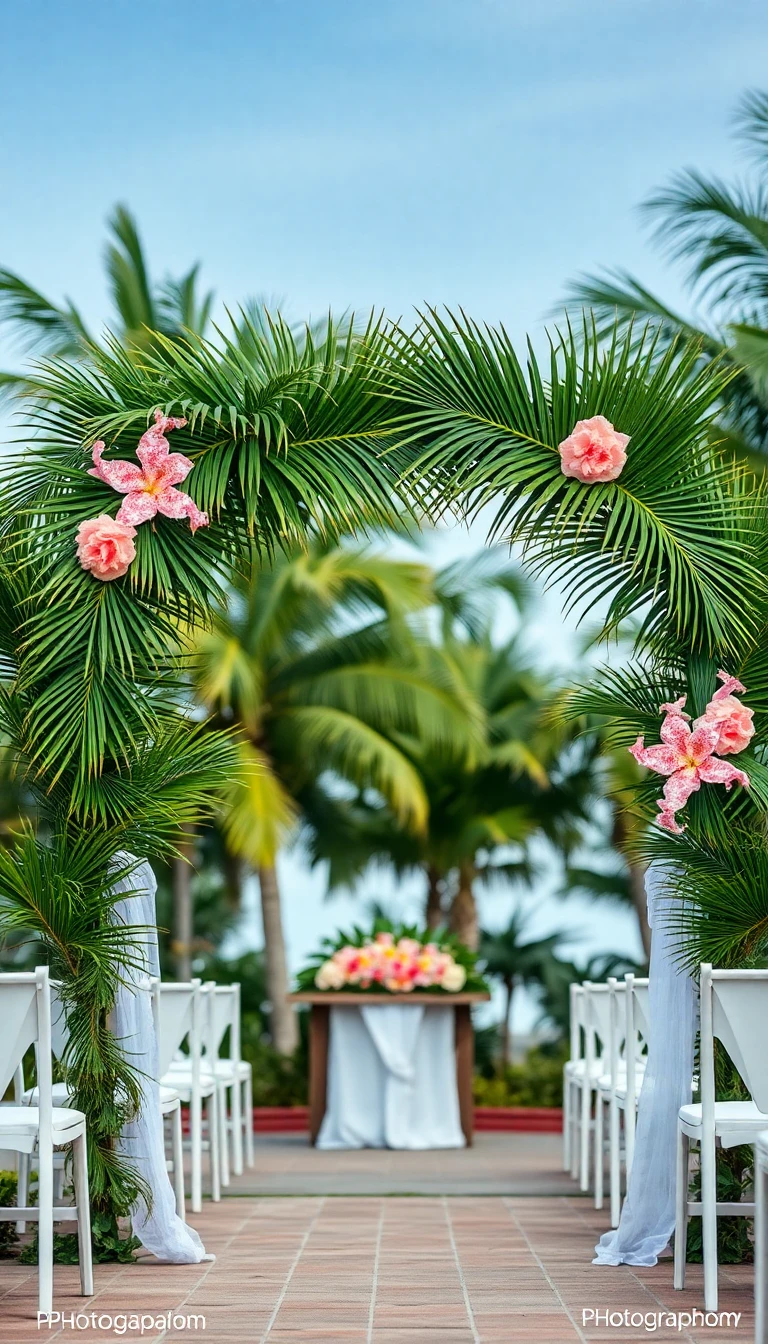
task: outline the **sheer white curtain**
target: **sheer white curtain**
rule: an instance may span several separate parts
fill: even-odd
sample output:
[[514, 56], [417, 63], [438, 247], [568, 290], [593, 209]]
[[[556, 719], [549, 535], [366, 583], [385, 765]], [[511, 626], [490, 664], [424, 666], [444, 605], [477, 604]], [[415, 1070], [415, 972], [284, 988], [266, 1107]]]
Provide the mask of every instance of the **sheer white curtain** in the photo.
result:
[[[158, 1081], [158, 1056], [148, 976], [160, 976], [156, 927], [156, 881], [149, 862], [143, 861], [129, 876], [116, 882], [114, 890], [126, 893], [114, 907], [115, 919], [125, 924], [146, 926], [144, 931], [136, 934], [136, 946], [143, 954], [143, 968], [125, 968], [125, 983], [119, 987], [113, 1017], [113, 1029], [131, 1063], [139, 1071], [142, 1094], [142, 1103], [137, 1117], [123, 1128], [121, 1148], [152, 1192], [151, 1209], [141, 1200], [132, 1211], [133, 1232], [147, 1249], [160, 1259], [177, 1263], [195, 1263], [216, 1258], [207, 1254], [198, 1233], [179, 1218], [176, 1212], [174, 1194], [167, 1171]], [[130, 861], [130, 856], [120, 854], [116, 859]]]
[[675, 1161], [678, 1109], [690, 1101], [698, 1002], [693, 980], [674, 960], [674, 939], [665, 916], [669, 907], [664, 868], [653, 864], [646, 877], [649, 920], [652, 930], [649, 988], [650, 1037], [646, 1070], [639, 1099], [634, 1155], [629, 1185], [618, 1228], [603, 1235], [596, 1246], [595, 1264], [653, 1266], [668, 1243], [674, 1229]]

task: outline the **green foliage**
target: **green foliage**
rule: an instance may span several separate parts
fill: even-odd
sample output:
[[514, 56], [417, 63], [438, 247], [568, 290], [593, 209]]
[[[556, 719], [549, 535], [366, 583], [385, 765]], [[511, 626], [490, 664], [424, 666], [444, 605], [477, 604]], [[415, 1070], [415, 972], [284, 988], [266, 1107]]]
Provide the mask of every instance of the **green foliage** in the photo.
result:
[[521, 1064], [508, 1064], [501, 1074], [497, 1073], [490, 1078], [476, 1073], [473, 1086], [474, 1101], [477, 1106], [490, 1107], [496, 1106], [503, 1107], [521, 1106], [526, 1107], [560, 1107], [562, 1103], [562, 1068], [568, 1053], [564, 1045], [554, 1053], [548, 1053], [538, 1047], [529, 1050]]
[[[421, 944], [436, 943], [440, 950], [452, 955], [457, 964], [463, 967], [467, 976], [464, 988], [465, 992], [488, 992], [488, 984], [477, 969], [477, 956], [452, 934], [444, 930], [432, 930], [416, 925], [396, 923], [382, 916], [377, 916], [370, 927], [364, 929], [356, 924], [349, 930], [323, 940], [320, 949], [295, 978], [298, 990], [315, 990], [315, 974], [320, 966], [337, 951], [346, 946], [360, 947], [371, 941], [380, 933], [391, 933], [396, 943], [400, 938], [413, 939]], [[364, 992], [370, 994], [392, 995], [383, 984], [373, 982]], [[447, 992], [440, 986], [436, 985], [418, 991], [441, 996]], [[361, 992], [360, 986], [344, 985], [342, 992], [353, 994]]]
[[[17, 1177], [15, 1172], [0, 1170], [0, 1207], [11, 1207], [17, 1204]], [[0, 1223], [0, 1259], [9, 1257], [18, 1240], [18, 1235], [12, 1222], [4, 1222]]]
[[659, 333], [661, 350], [682, 336], [695, 339], [703, 362], [722, 361], [733, 369], [735, 375], [721, 401], [718, 434], [743, 459], [762, 472], [768, 436], [768, 403], [765, 375], [765, 353], [768, 336], [768, 198], [764, 184], [768, 138], [767, 94], [755, 89], [744, 96], [737, 110], [736, 125], [741, 144], [748, 150], [759, 172], [754, 183], [740, 182], [730, 185], [689, 170], [678, 174], [643, 205], [644, 213], [655, 226], [655, 239], [672, 259], [685, 264], [687, 285], [698, 308], [707, 310], [704, 321], [679, 315], [626, 271], [616, 270], [582, 279], [570, 286], [569, 299], [592, 310], [600, 333], [610, 336], [618, 319], [624, 329], [631, 329], [633, 322], [650, 320]]
[[[497, 509], [492, 534], [522, 541], [534, 568], [562, 581], [569, 602], [609, 600], [605, 628], [608, 633], [632, 616], [641, 616], [641, 637], [658, 647], [681, 640], [697, 648], [736, 647], [756, 631], [753, 615], [764, 587], [757, 565], [753, 509], [732, 490], [733, 468], [713, 454], [709, 431], [715, 407], [733, 373], [712, 363], [701, 368], [696, 349], [676, 344], [659, 357], [654, 337], [613, 336], [606, 349], [586, 323], [581, 342], [571, 332], [551, 339], [549, 368], [541, 368], [531, 348], [524, 370], [503, 328], [482, 328], [463, 316], [423, 313], [418, 337], [400, 336], [400, 364], [390, 393], [404, 405], [398, 426], [415, 451], [410, 477], [426, 477], [436, 497], [447, 503], [460, 500], [471, 517], [493, 500]], [[613, 483], [584, 485], [563, 476], [557, 448], [578, 420], [600, 413], [632, 438], [624, 473]]]
[[[93, 1264], [116, 1263], [129, 1264], [134, 1262], [134, 1252], [141, 1247], [140, 1241], [131, 1235], [122, 1235], [117, 1218], [111, 1212], [93, 1212], [91, 1222]], [[79, 1263], [78, 1237], [76, 1233], [66, 1234], [55, 1233], [54, 1238], [54, 1264], [75, 1265]], [[19, 1259], [22, 1264], [34, 1265], [38, 1264], [38, 1236], [36, 1228], [32, 1237], [22, 1251]]]

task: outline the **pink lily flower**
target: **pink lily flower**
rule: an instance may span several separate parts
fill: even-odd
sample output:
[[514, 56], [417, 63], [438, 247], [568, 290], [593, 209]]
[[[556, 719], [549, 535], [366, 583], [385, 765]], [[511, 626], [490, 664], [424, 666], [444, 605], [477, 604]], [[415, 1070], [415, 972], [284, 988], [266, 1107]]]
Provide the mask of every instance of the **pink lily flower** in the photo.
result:
[[137, 453], [142, 468], [126, 460], [104, 461], [102, 457], [105, 445], [102, 440], [94, 444], [92, 454], [94, 466], [87, 472], [126, 496], [116, 516], [118, 521], [136, 526], [152, 518], [158, 513], [176, 519], [188, 518], [193, 533], [197, 528], [208, 524], [208, 515], [199, 510], [189, 495], [173, 488], [187, 477], [194, 465], [184, 454], [170, 453], [165, 431], [183, 427], [188, 422], [183, 418], [163, 417], [161, 410], [155, 410], [155, 425], [150, 427], [140, 440]]
[[666, 714], [660, 730], [662, 743], [646, 748], [641, 735], [629, 750], [639, 763], [668, 778], [663, 789], [663, 798], [657, 801], [661, 812], [656, 822], [664, 828], [678, 835], [682, 830], [674, 817], [691, 795], [700, 789], [702, 782], [724, 784], [728, 791], [735, 782], [749, 788], [749, 775], [714, 755], [720, 735], [719, 725], [702, 718], [691, 730], [682, 711], [685, 701], [684, 697], [672, 706], [665, 707]]

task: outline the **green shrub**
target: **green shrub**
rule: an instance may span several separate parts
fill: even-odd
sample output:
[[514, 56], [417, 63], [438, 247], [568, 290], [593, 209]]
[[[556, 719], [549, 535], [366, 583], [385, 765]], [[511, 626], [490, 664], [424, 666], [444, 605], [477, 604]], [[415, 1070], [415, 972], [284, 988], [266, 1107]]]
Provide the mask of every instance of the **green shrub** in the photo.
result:
[[510, 1065], [501, 1073], [491, 1078], [476, 1075], [474, 1082], [474, 1099], [477, 1106], [505, 1106], [556, 1107], [562, 1106], [562, 1068], [568, 1052], [563, 1048], [554, 1053], [537, 1047], [529, 1050], [523, 1063]]
[[[0, 1207], [11, 1207], [16, 1203], [17, 1177], [15, 1172], [0, 1170]], [[7, 1258], [18, 1239], [14, 1223], [2, 1221], [0, 1225], [0, 1258]]]

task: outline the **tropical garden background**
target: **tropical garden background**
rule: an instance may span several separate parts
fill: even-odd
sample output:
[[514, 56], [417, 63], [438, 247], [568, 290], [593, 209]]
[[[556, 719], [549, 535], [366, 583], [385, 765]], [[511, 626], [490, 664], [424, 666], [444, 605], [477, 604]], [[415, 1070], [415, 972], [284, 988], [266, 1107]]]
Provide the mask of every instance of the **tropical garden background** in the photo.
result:
[[[765, 433], [768, 101], [756, 92], [742, 102], [738, 130], [754, 159], [754, 180], [732, 187], [688, 171], [648, 202], [660, 242], [687, 267], [699, 318], [680, 316], [624, 272], [572, 284], [573, 336], [556, 337], [553, 369], [521, 371], [504, 334], [425, 310], [416, 328], [344, 315], [302, 325], [248, 296], [218, 324], [198, 271], [153, 280], [136, 217], [117, 206], [110, 220], [105, 272], [112, 310], [108, 335], [90, 332], [74, 301], [53, 303], [29, 277], [0, 273], [0, 321], [20, 357], [1, 380], [27, 449], [8, 481], [4, 499], [2, 881], [5, 964], [34, 964], [37, 940], [70, 965], [74, 1009], [85, 1019], [95, 993], [106, 1010], [125, 945], [107, 920], [114, 851], [152, 854], [159, 878], [164, 964], [181, 979], [193, 972], [243, 982], [246, 1043], [263, 1103], [302, 1101], [306, 1074], [301, 1018], [284, 1004], [289, 982], [279, 855], [298, 844], [329, 888], [359, 894], [361, 919], [370, 918], [377, 887], [407, 880], [427, 927], [446, 926], [475, 950], [498, 989], [494, 1021], [478, 1027], [478, 1097], [488, 1102], [556, 1103], [569, 982], [637, 965], [647, 947], [643, 866], [671, 842], [646, 838], [652, 791], [626, 749], [636, 732], [657, 726], [657, 704], [686, 688], [704, 708], [718, 651], [727, 651], [761, 712], [760, 489]], [[602, 519], [565, 504], [552, 525], [523, 503], [523, 484], [504, 461], [493, 469], [498, 427], [468, 436], [479, 400], [495, 409], [526, 460], [525, 490], [542, 499], [544, 470], [519, 422], [533, 415], [542, 440], [566, 413], [577, 377], [585, 398], [614, 399], [639, 426], [651, 403], [667, 412], [666, 435], [636, 472], [658, 515], [644, 523], [626, 495], [613, 540], [638, 548], [621, 589], [592, 612], [577, 664], [559, 668], [527, 635], [543, 582], [520, 562], [534, 516], [556, 565], [587, 530], [575, 586], [608, 584]], [[195, 457], [195, 498], [212, 523], [191, 542], [170, 523], [141, 533], [131, 587], [97, 586], [76, 567], [70, 542], [76, 524], [110, 503], [103, 482], [86, 477], [83, 451], [98, 434], [130, 453], [156, 405], [187, 418], [175, 436]], [[713, 933], [717, 901], [746, 847], [758, 876], [765, 858], [741, 799], [728, 835], [702, 796], [687, 840], [711, 934], [695, 952], [762, 956], [763, 918], [749, 883]], [[637, 921], [637, 961], [606, 948], [598, 961], [580, 956], [566, 901], [575, 893], [628, 906]], [[439, 523], [447, 505], [484, 515], [495, 492], [494, 545], [468, 562], [432, 565], [416, 528]], [[116, 1082], [94, 1186], [119, 1205], [130, 1201], [108, 1143], [131, 1104], [132, 1081], [104, 1032], [88, 1041]], [[510, 1024], [516, 994], [533, 1002], [545, 1042], [521, 1060]], [[563, 927], [541, 936], [530, 924], [542, 875], [563, 894]], [[673, 519], [663, 518], [664, 466], [681, 442], [691, 447], [692, 478], [677, 483]], [[515, 893], [511, 919], [482, 928], [479, 894]], [[257, 891], [264, 946], [243, 941], [245, 903]], [[758, 814], [764, 791], [759, 757], [750, 768]], [[662, 608], [654, 597], [661, 570], [673, 598]], [[712, 540], [701, 537], [702, 481]], [[735, 581], [735, 554], [754, 556]], [[704, 449], [696, 427], [712, 411]], [[675, 560], [682, 533], [689, 547], [684, 564]], [[723, 498], [740, 502], [724, 524]], [[81, 1087], [93, 1086], [84, 1054]]]

